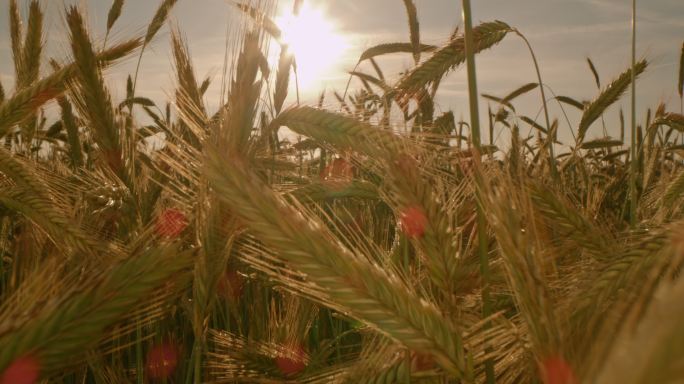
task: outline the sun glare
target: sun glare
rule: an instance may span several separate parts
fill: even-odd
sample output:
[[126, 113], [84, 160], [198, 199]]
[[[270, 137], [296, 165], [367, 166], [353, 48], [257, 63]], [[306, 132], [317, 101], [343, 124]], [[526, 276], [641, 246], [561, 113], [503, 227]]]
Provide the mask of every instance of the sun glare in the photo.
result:
[[327, 17], [322, 9], [312, 8], [308, 3], [304, 3], [297, 16], [288, 11], [275, 19], [276, 23], [282, 31], [282, 38], [296, 58], [299, 86], [303, 91], [310, 90], [320, 85], [320, 80], [330, 76], [333, 69], [340, 64], [340, 60], [348, 46], [346, 39], [338, 32], [335, 24]]

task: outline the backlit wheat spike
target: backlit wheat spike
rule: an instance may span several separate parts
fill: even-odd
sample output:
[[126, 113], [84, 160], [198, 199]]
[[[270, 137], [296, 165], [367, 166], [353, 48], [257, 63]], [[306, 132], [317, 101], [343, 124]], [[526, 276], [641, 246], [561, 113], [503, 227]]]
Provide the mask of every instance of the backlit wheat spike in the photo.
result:
[[79, 291], [71, 289], [68, 296], [59, 299], [42, 308], [32, 319], [14, 331], [0, 336], [0, 342], [4, 347], [0, 352], [0, 373], [15, 359], [29, 353], [39, 361], [41, 373], [46, 376], [70, 365], [85, 357], [84, 353], [90, 348], [97, 346], [98, 341], [102, 339], [107, 329], [126, 316], [137, 304], [145, 301], [154, 290], [186, 268], [190, 259], [187, 254], [179, 253], [172, 248], [151, 250], [105, 269], [103, 273], [94, 273], [94, 277], [84, 284]]
[[80, 13], [76, 7], [71, 7], [67, 12], [67, 22], [69, 26], [71, 35], [71, 47], [77, 69], [77, 75], [79, 82], [78, 92], [74, 94], [80, 111], [88, 120], [96, 141], [100, 147], [105, 163], [125, 181], [127, 178], [123, 169], [124, 163], [120, 127], [116, 117], [109, 92], [106, 86], [83, 19]]
[[219, 191], [220, 195], [249, 225], [256, 235], [279, 251], [280, 257], [302, 272], [313, 282], [324, 288], [331, 298], [357, 317], [410, 347], [430, 353], [444, 369], [459, 377], [465, 374], [462, 347], [456, 332], [434, 307], [421, 300], [395, 277], [354, 255], [334, 242], [332, 235], [326, 232], [320, 223], [309, 224], [252, 175], [247, 172], [239, 159], [233, 159], [233, 165], [227, 172], [223, 166], [224, 160], [212, 153], [206, 170], [213, 186]]
[[294, 64], [294, 55], [289, 50], [287, 45], [280, 46], [281, 47], [276, 76], [275, 88], [273, 96], [274, 108], [276, 115], [280, 113], [288, 93], [290, 81], [290, 73]]
[[400, 137], [385, 130], [375, 128], [350, 117], [323, 110], [305, 106], [289, 108], [282, 112], [272, 124], [275, 125], [280, 124], [288, 127], [296, 132], [336, 146], [339, 150], [352, 149], [370, 155], [374, 154], [384, 157], [389, 153], [399, 153], [405, 145]]
[[[197, 83], [194, 70], [189, 53], [187, 44], [183, 41], [180, 30], [174, 29], [172, 32], [172, 47], [176, 70], [178, 84], [178, 88], [176, 92], [176, 102], [179, 114], [186, 120], [190, 120], [192, 126], [204, 127], [207, 122], [207, 116], [206, 111], [200, 90]], [[185, 139], [198, 147], [197, 140], [188, 136], [184, 130]]]
[[[242, 49], [237, 59], [237, 65], [235, 71], [235, 77], [232, 82], [229, 92], [227, 113], [221, 128], [221, 139], [231, 152], [245, 151], [251, 134], [257, 109], [257, 104], [261, 88], [261, 81], [256, 82], [263, 56], [261, 51], [260, 34], [256, 32], [249, 32], [244, 36]], [[262, 71], [262, 76], [266, 75]]]

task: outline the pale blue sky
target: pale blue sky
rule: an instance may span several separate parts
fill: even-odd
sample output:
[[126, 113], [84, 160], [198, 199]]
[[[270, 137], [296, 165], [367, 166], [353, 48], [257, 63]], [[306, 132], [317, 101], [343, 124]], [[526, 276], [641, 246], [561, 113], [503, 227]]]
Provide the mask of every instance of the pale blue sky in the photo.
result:
[[[545, 82], [557, 93], [581, 99], [591, 99], [596, 93], [595, 84], [586, 64], [586, 57], [591, 57], [600, 72], [604, 84], [628, 67], [630, 54], [630, 0], [474, 0], [474, 22], [500, 19], [517, 28], [527, 35], [537, 54]], [[638, 6], [638, 40], [637, 55], [651, 60], [651, 66], [638, 84], [639, 117], [648, 105], [654, 107], [661, 101], [666, 101], [671, 110], [679, 111], [679, 99], [676, 92], [676, 82], [679, 53], [684, 37], [684, 0], [640, 0]], [[327, 9], [327, 14], [349, 37], [351, 45], [346, 60], [309, 95], [317, 94], [322, 88], [343, 90], [347, 78], [344, 71], [352, 69], [359, 54], [366, 48], [379, 43], [408, 40], [408, 29], [402, 0], [306, 0], [317, 6]], [[215, 82], [207, 96], [210, 106], [218, 100], [218, 86], [223, 60], [227, 24], [238, 27], [237, 13], [228, 0], [180, 0], [172, 15], [186, 35], [199, 78], [215, 73]], [[510, 34], [502, 43], [477, 58], [479, 92], [501, 95], [535, 79], [532, 62], [521, 40]], [[144, 58], [140, 74], [139, 94], [163, 101], [174, 87], [168, 36], [165, 28]], [[87, 7], [93, 32], [98, 38], [102, 38], [110, 0], [83, 0], [77, 1], [45, 0], [49, 33], [46, 37], [49, 53], [63, 58], [68, 53], [62, 16], [64, 3], [83, 3]], [[424, 43], [443, 44], [455, 26], [461, 24], [460, 0], [416, 0]], [[130, 0], [125, 3], [122, 17], [116, 25], [113, 38], [123, 38], [141, 32], [152, 16], [158, 4], [156, 0]], [[467, 117], [467, 105], [465, 71], [461, 69], [449, 75], [442, 86], [438, 101], [442, 111], [453, 110], [456, 115]], [[7, 0], [0, 0], [0, 79], [6, 88], [10, 88], [13, 74], [9, 54]], [[133, 71], [133, 62], [110, 70], [111, 87], [117, 97], [123, 94], [125, 75]], [[381, 60], [387, 74], [411, 67], [412, 59], [408, 56], [395, 56]], [[519, 100], [520, 112], [535, 116], [541, 104], [536, 93], [531, 93]], [[615, 136], [614, 124], [617, 108], [609, 111], [609, 129]], [[567, 137], [567, 124], [561, 125], [561, 138]], [[281, 7], [289, 7], [292, 0], [281, 0]], [[578, 122], [578, 114], [570, 113], [572, 123]], [[562, 116], [554, 105], [551, 115]], [[28, 1], [18, 0], [23, 9]], [[594, 126], [593, 133], [599, 134], [601, 130]]]

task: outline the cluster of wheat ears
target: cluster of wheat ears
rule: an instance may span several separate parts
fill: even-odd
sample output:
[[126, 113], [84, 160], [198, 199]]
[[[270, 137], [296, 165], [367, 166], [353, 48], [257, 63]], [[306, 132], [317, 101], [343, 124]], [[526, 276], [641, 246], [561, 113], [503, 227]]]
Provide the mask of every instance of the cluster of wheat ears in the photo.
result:
[[[0, 356], [0, 384], [48, 382], [81, 383], [237, 383], [668, 383], [684, 379], [684, 280], [679, 280], [684, 256], [684, 144], [684, 116], [657, 105], [644, 122], [635, 122], [633, 109], [629, 135], [620, 111], [620, 139], [596, 136], [601, 118], [647, 68], [647, 61], [637, 61], [604, 87], [594, 70], [598, 91], [593, 101], [579, 101], [563, 95], [548, 100], [581, 111], [580, 122], [568, 123], [575, 143], [557, 142], [558, 120], [550, 119], [542, 76], [503, 97], [487, 96], [496, 112], [489, 111], [489, 133], [508, 131], [511, 141], [498, 147], [481, 143], [473, 56], [505, 39], [526, 37], [501, 20], [471, 26], [469, 0], [463, 0], [463, 25], [440, 46], [422, 44], [414, 1], [404, 0], [410, 28], [409, 42], [382, 44], [364, 51], [352, 75], [361, 86], [327, 108], [304, 106], [287, 96], [296, 66], [266, 5], [239, 4], [235, 9], [247, 20], [231, 49], [218, 110], [209, 112], [204, 100], [210, 81], [198, 82], [180, 30], [170, 32], [177, 85], [171, 101], [162, 107], [135, 92], [136, 75], [129, 76], [125, 100], [113, 100], [106, 82], [107, 68], [128, 57], [138, 61], [168, 19], [176, 0], [163, 0], [143, 35], [115, 43], [106, 39], [127, 4], [113, 0], [104, 39], [95, 42], [78, 6], [64, 9], [71, 56], [44, 61], [43, 8], [38, 0], [26, 1], [26, 23], [15, 0], [9, 0], [10, 40], [16, 80], [13, 93], [0, 92]], [[442, 79], [460, 66], [468, 71], [472, 121], [457, 121], [451, 112], [436, 114], [434, 100]], [[415, 66], [392, 81], [386, 79], [376, 57], [401, 53], [413, 55]], [[528, 92], [540, 92], [541, 121], [516, 113], [514, 99]], [[270, 69], [264, 53], [269, 39], [282, 51], [275, 69]], [[296, 144], [280, 138], [283, 126], [302, 136]], [[677, 85], [680, 98], [684, 81], [684, 46]], [[410, 128], [402, 134], [391, 128], [398, 124]], [[58, 112], [44, 112], [52, 104]]]

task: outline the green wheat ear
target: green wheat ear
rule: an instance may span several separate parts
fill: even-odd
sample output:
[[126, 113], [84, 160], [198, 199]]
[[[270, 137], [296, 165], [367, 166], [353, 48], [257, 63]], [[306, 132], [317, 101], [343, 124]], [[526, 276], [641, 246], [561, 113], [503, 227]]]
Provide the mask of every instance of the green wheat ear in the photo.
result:
[[[616, 102], [629, 87], [631, 80], [631, 68], [621, 74], [614, 80], [600, 93], [598, 97], [588, 104], [585, 108], [579, 125], [578, 132], [577, 143], [582, 143], [588, 130], [592, 123], [596, 121], [604, 112], [607, 108]], [[648, 64], [644, 59], [636, 64], [635, 71], [637, 76], [646, 70]]]

